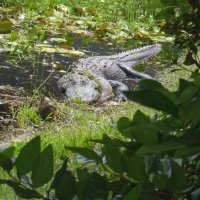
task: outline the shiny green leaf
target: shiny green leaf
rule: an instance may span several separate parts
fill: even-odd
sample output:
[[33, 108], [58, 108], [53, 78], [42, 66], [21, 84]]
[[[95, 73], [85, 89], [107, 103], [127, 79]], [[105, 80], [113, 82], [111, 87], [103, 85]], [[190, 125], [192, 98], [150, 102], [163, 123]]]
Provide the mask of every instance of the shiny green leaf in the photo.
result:
[[34, 161], [33, 165], [31, 178], [33, 182], [34, 187], [39, 187], [45, 184], [52, 178], [53, 174], [53, 152], [52, 145], [48, 145], [39, 155], [35, 161]]
[[40, 142], [41, 144], [40, 138], [41, 137], [37, 136], [30, 141], [23, 147], [19, 153], [18, 157], [15, 163], [15, 164], [17, 171], [18, 175], [21, 176], [31, 171], [34, 162], [38, 155], [39, 155], [40, 151]]

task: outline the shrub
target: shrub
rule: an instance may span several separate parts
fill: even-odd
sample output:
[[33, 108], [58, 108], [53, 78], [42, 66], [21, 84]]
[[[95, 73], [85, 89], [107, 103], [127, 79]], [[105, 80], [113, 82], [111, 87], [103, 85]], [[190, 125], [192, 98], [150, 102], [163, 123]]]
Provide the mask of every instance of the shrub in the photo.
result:
[[[136, 112], [132, 120], [125, 117], [119, 119], [117, 126], [121, 134], [127, 139], [121, 140], [104, 135], [102, 140], [94, 141], [103, 145], [99, 153], [87, 148], [73, 147], [66, 147], [66, 149], [79, 154], [84, 157], [90, 162], [94, 162], [95, 170], [86, 170], [83, 168], [77, 168], [75, 173], [70, 172], [67, 168], [67, 159], [62, 165], [53, 178], [53, 152], [51, 144], [41, 152], [39, 135], [33, 139], [22, 148], [16, 160], [13, 163], [12, 156], [13, 148], [5, 149], [0, 155], [0, 166], [10, 175], [11, 179], [1, 179], [0, 184], [6, 184], [14, 189], [17, 195], [27, 199], [32, 198], [51, 199], [52, 195], [59, 199], [156, 199], [183, 199], [184, 197], [188, 199], [199, 199], [200, 195], [200, 164], [199, 160], [200, 156], [200, 120], [199, 116], [200, 110], [200, 75], [195, 74], [188, 80], [180, 80], [178, 91], [170, 92], [159, 83], [153, 80], [144, 80], [140, 82], [139, 89], [133, 92], [126, 92], [127, 97], [146, 106], [154, 108], [163, 113], [161, 116], [150, 119], [145, 114], [140, 111]], [[41, 194], [37, 189], [52, 180], [46, 195]], [[11, 176], [11, 172], [14, 167], [17, 172], [17, 176]]]

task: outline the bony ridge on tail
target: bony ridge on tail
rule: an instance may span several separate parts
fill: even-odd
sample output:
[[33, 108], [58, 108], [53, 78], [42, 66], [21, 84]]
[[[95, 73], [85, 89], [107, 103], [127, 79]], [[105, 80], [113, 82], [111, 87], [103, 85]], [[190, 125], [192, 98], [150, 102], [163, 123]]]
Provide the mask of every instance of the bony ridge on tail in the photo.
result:
[[150, 75], [136, 71], [133, 67], [135, 65], [153, 57], [155, 55], [161, 51], [161, 44], [155, 44], [151, 45], [124, 52], [118, 54], [107, 56], [93, 56], [86, 58], [80, 59], [75, 68], [74, 68], [72, 73], [65, 75], [58, 80], [58, 85], [61, 89], [65, 95], [66, 100], [67, 99], [79, 98], [83, 101], [89, 103], [106, 100], [110, 98], [114, 92], [117, 100], [122, 100], [127, 98], [123, 95], [123, 91], [127, 91], [128, 89], [127, 85], [123, 83], [122, 84], [123, 80], [133, 80], [133, 81], [137, 78], [146, 78], [153, 79]]

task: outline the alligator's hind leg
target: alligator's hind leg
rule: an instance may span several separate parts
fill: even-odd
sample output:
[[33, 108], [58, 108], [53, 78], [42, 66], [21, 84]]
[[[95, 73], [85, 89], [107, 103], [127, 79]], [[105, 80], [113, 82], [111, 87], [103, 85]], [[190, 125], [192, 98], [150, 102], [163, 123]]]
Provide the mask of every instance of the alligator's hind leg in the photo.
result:
[[119, 81], [111, 80], [109, 80], [110, 83], [113, 89], [114, 93], [116, 97], [115, 99], [118, 101], [127, 101], [127, 97], [123, 94], [123, 91], [128, 91], [129, 89], [125, 84]]
[[117, 64], [119, 67], [121, 69], [126, 73], [128, 77], [135, 78], [143, 78], [150, 79], [154, 79], [153, 77], [145, 73], [139, 72], [133, 69], [130, 61], [130, 65], [129, 67], [129, 63], [123, 64], [124, 63], [119, 63]]

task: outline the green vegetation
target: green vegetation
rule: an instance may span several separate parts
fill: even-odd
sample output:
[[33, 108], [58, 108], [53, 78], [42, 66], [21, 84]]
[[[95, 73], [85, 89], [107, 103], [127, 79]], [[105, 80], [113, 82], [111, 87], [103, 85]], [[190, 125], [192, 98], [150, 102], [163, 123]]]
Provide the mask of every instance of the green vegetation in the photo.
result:
[[25, 127], [29, 125], [34, 125], [34, 124], [38, 125], [41, 120], [41, 118], [38, 114], [38, 112], [37, 108], [27, 106], [26, 104], [25, 106], [24, 106], [19, 109], [18, 116], [18, 124], [20, 128]]
[[[122, 199], [159, 199], [174, 199], [191, 198], [195, 200], [199, 198], [199, 188], [200, 184], [199, 175], [200, 171], [199, 154], [200, 150], [199, 143], [199, 107], [200, 95], [199, 75], [193, 75], [189, 81], [180, 79], [179, 89], [175, 92], [170, 92], [156, 81], [150, 80], [144, 80], [140, 82], [140, 87], [137, 91], [127, 93], [128, 97], [144, 105], [158, 110], [164, 112], [161, 116], [151, 119], [142, 112], [137, 110], [132, 120], [126, 117], [120, 118], [117, 124], [118, 129], [125, 138], [124, 139], [114, 138], [104, 135], [102, 139], [92, 141], [102, 144], [102, 147], [96, 151], [91, 148], [71, 147], [65, 145], [65, 149], [77, 153], [86, 158], [79, 159], [80, 164], [84, 165], [88, 163], [87, 170], [77, 167], [73, 174], [68, 166], [69, 160], [65, 159], [61, 168], [56, 173], [53, 179], [46, 190], [47, 194], [43, 194], [37, 189], [50, 181], [53, 175], [53, 154], [52, 145], [49, 145], [41, 151], [41, 145], [40, 136], [33, 139], [22, 148], [15, 163], [12, 163], [11, 159], [13, 155], [13, 147], [4, 150], [0, 155], [1, 160], [0, 165], [10, 176], [10, 179], [1, 179], [1, 184], [6, 184], [10, 187], [12, 187], [17, 195], [26, 199], [33, 198], [50, 199], [53, 194], [59, 199], [72, 199], [76, 196], [80, 199], [113, 199], [117, 196]], [[11, 171], [14, 166], [16, 168], [18, 176], [13, 176]], [[196, 171], [187, 171], [192, 167]], [[30, 171], [30, 176], [26, 174]]]
[[[129, 99], [148, 107], [148, 110], [133, 103], [121, 103], [117, 108], [93, 108], [76, 101], [69, 106], [63, 105], [63, 112], [58, 121], [53, 122], [41, 131], [36, 132], [41, 135], [36, 137], [23, 146], [19, 144], [18, 153], [14, 153], [14, 146], [6, 149], [0, 153], [0, 164], [3, 176], [0, 180], [4, 194], [11, 195], [5, 192], [4, 184], [11, 187], [19, 197], [27, 199], [34, 198], [49, 199], [53, 196], [61, 200], [68, 199], [124, 199], [128, 200], [147, 199], [171, 199], [180, 200], [187, 199], [198, 200], [200, 196], [200, 165], [199, 161], [200, 147], [199, 128], [200, 124], [199, 111], [200, 100], [199, 49], [199, 28], [200, 5], [198, 0], [190, 1], [191, 0], [163, 1], [156, 0], [146, 5], [149, 10], [157, 8], [161, 11], [156, 14], [161, 23], [167, 23], [164, 27], [166, 32], [170, 36], [175, 36], [176, 49], [169, 51], [171, 45], [163, 45], [164, 56], [162, 62], [171, 61], [177, 71], [170, 77], [171, 69], [162, 71], [159, 76], [166, 87], [164, 87], [158, 82], [151, 80], [145, 80], [141, 81], [137, 90], [125, 93]], [[88, 5], [97, 5], [92, 1], [80, 1], [80, 7], [85, 6], [88, 10]], [[30, 115], [25, 112], [22, 116], [23, 122], [27, 119], [35, 119], [34, 114]], [[123, 19], [128, 23], [133, 15], [127, 12]], [[119, 5], [114, 9], [120, 9], [120, 19], [123, 12], [119, 6], [122, 1], [115, 1]], [[117, 121], [117, 130], [109, 127], [109, 126]], [[58, 170], [54, 170], [55, 166], [60, 166], [60, 155], [63, 164]], [[17, 154], [17, 160], [13, 162], [12, 157]], [[109, 20], [114, 21], [114, 11]], [[155, 116], [153, 112], [150, 108], [158, 111]], [[178, 72], [179, 69], [189, 71], [189, 73], [184, 71]], [[77, 157], [72, 152], [81, 155]], [[82, 17], [84, 13], [78, 13]], [[13, 199], [9, 195], [8, 199]]]
[[[74, 34], [72, 37], [71, 33], [77, 34], [83, 36], [86, 42], [91, 41], [92, 38], [98, 40], [106, 42], [109, 40], [116, 42], [122, 45], [125, 42], [129, 41], [129, 46], [135, 46], [144, 39], [147, 43], [151, 40], [160, 41], [166, 40], [164, 34], [160, 32], [157, 22], [152, 18], [156, 11], [149, 11], [141, 7], [148, 1], [142, 0], [144, 1], [115, 1], [111, 0], [103, 1], [65, 1], [64, 4], [58, 4], [62, 1], [18, 1], [7, 1], [6, 5], [10, 5], [10, 7], [0, 8], [0, 12], [3, 17], [0, 21], [0, 33], [12, 33], [8, 35], [1, 35], [1, 39], [0, 46], [8, 51], [13, 52], [31, 60], [33, 58], [28, 54], [35, 52], [48, 52], [71, 53], [68, 51], [73, 44]], [[46, 40], [59, 43], [53, 47], [44, 43]], [[134, 43], [132, 42], [134, 38]]]

